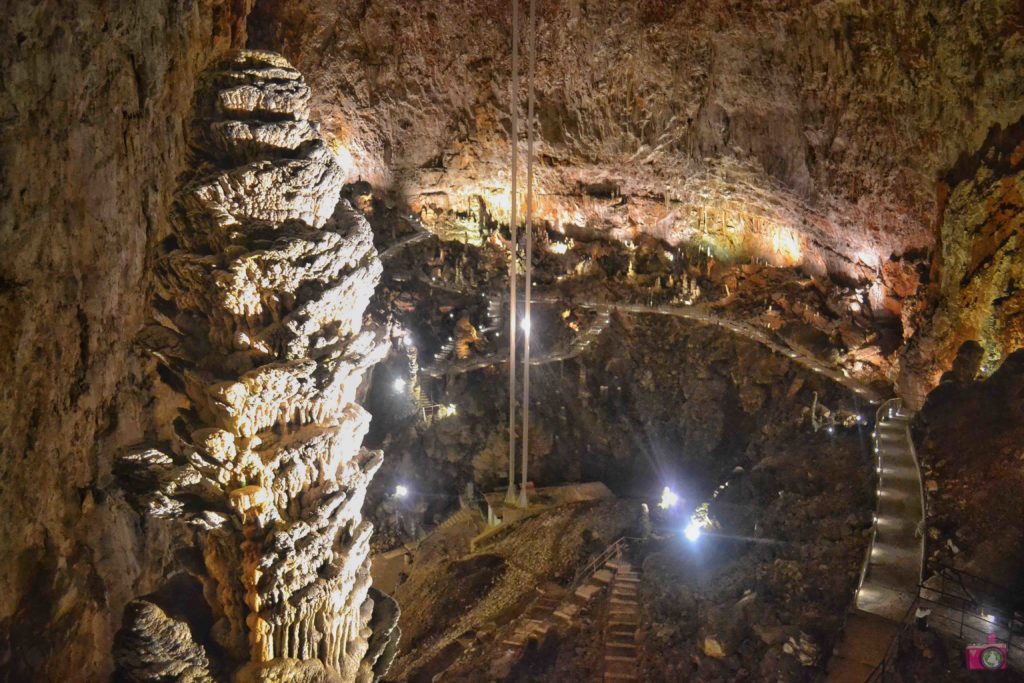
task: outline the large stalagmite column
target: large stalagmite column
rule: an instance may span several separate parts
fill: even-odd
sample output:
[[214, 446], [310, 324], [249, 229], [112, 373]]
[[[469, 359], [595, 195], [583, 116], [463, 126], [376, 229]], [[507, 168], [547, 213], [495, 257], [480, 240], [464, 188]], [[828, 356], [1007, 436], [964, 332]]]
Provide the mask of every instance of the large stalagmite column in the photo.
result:
[[133, 680], [369, 681], [381, 673], [383, 644], [395, 621], [394, 603], [380, 610], [387, 598], [371, 599], [368, 553], [371, 525], [360, 516], [367, 484], [381, 464], [381, 453], [360, 450], [370, 416], [353, 401], [363, 375], [387, 350], [383, 338], [363, 328], [363, 314], [382, 271], [368, 223], [340, 196], [342, 171], [308, 117], [309, 87], [284, 58], [270, 53], [243, 52], [209, 74], [197, 101], [193, 134], [194, 169], [181, 188], [174, 209], [175, 232], [158, 261], [154, 322], [143, 337], [159, 360], [161, 377], [180, 392], [182, 405], [162, 447], [141, 449], [119, 459], [118, 474], [145, 514], [181, 519], [194, 529], [196, 556], [188, 571], [199, 580], [209, 609], [204, 618], [188, 620], [189, 606], [175, 605], [175, 595], [140, 599], [130, 604], [115, 648], [120, 671]]

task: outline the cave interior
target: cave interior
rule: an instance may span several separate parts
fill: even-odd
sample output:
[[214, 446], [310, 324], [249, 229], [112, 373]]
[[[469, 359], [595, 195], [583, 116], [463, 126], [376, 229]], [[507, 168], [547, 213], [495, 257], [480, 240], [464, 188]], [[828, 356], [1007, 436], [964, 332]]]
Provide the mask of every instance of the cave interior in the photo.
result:
[[318, 683], [975, 681], [980, 667], [992, 681], [1024, 681], [1024, 11], [1018, 1], [542, 0], [231, 0], [14, 0], [0, 33], [0, 513], [0, 681]]

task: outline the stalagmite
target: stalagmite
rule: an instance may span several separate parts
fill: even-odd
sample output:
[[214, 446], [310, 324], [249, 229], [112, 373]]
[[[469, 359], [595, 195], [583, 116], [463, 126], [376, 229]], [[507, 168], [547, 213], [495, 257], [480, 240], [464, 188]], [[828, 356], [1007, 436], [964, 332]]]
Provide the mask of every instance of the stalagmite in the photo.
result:
[[159, 259], [153, 321], [164, 329], [145, 338], [162, 341], [153, 351], [165, 371], [180, 378], [182, 408], [165, 446], [128, 452], [116, 463], [118, 476], [143, 513], [189, 523], [201, 559], [186, 568], [202, 586], [212, 628], [172, 618], [154, 596], [131, 602], [115, 648], [120, 671], [128, 680], [155, 681], [177, 671], [193, 680], [367, 682], [380, 678], [393, 655], [397, 609], [376, 610], [369, 594], [369, 540], [373, 527], [360, 516], [367, 485], [381, 464], [382, 454], [359, 449], [370, 417], [354, 400], [365, 370], [380, 360], [388, 347], [379, 334], [362, 328], [364, 310], [382, 273], [368, 223], [340, 196], [342, 171], [308, 119], [309, 87], [281, 56], [243, 51], [209, 74], [199, 96], [192, 138], [196, 169], [180, 190], [174, 209], [175, 234]]

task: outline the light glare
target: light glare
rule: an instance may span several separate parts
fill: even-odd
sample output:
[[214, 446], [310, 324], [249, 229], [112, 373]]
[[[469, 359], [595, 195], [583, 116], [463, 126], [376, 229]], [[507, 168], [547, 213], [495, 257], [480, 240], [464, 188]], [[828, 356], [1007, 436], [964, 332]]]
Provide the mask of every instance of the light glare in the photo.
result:
[[677, 505], [679, 501], [679, 496], [667, 486], [663, 490], [661, 496], [661, 500], [658, 506], [662, 509], [668, 509]]
[[695, 522], [691, 521], [684, 530], [685, 537], [691, 542], [697, 541], [701, 535], [701, 527]]

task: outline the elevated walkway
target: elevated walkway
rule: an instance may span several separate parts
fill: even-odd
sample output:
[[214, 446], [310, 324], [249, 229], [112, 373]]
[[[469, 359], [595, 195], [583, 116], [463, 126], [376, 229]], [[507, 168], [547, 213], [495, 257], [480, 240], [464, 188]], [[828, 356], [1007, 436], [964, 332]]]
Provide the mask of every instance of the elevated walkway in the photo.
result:
[[854, 608], [848, 615], [842, 637], [829, 664], [827, 683], [863, 683], [885, 658], [891, 641], [899, 632], [917, 598], [923, 560], [924, 538], [920, 532], [924, 517], [923, 495], [919, 470], [909, 429], [911, 414], [904, 412], [898, 398], [884, 403], [877, 414], [874, 438], [878, 484], [873, 534], [862, 571]]
[[[570, 299], [560, 296], [542, 294], [531, 297], [532, 304], [570, 304], [600, 313], [596, 321], [570, 345], [543, 355], [530, 362], [535, 365], [565, 360], [579, 355], [593, 343], [608, 326], [612, 311], [633, 314], [650, 314], [676, 317], [706, 325], [714, 325], [766, 347], [775, 352], [787, 356], [791, 361], [840, 384], [875, 405], [881, 401], [881, 396], [872, 388], [848, 376], [844, 370], [816, 357], [812, 352], [784, 340], [764, 328], [742, 321], [730, 318], [708, 305], [674, 304], [649, 304]], [[475, 371], [485, 367], [507, 363], [508, 357], [503, 353], [455, 362], [444, 361], [451, 354], [451, 348], [443, 347], [426, 373], [434, 377]], [[496, 330], [500, 323], [494, 316], [501, 310], [500, 297], [465, 287], [456, 287], [435, 281], [419, 273], [419, 279], [427, 286], [444, 291], [487, 299], [490, 318], [488, 327]]]

